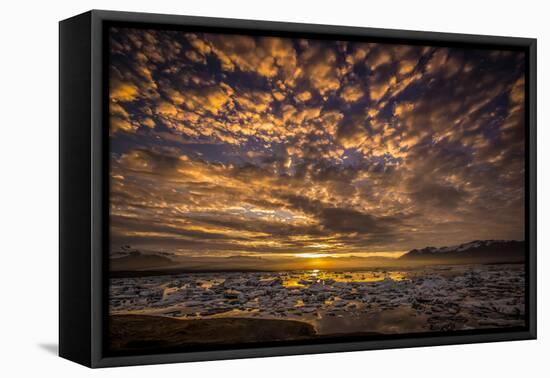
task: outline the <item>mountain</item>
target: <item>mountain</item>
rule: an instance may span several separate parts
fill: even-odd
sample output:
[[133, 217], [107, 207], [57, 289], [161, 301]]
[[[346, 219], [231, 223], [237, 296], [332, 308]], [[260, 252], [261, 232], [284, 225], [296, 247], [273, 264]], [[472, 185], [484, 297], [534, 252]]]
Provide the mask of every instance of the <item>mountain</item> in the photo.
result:
[[131, 251], [120, 257], [110, 258], [110, 270], [113, 271], [139, 270], [144, 269], [164, 268], [174, 264], [173, 260], [161, 254], [147, 254], [137, 251]]
[[233, 255], [225, 257], [225, 259], [233, 261], [245, 261], [258, 262], [259, 260], [263, 260], [261, 257], [257, 256], [246, 256]]
[[404, 262], [419, 262], [449, 264], [466, 263], [512, 263], [525, 261], [525, 242], [512, 240], [478, 240], [454, 246], [444, 247], [428, 247], [421, 249], [413, 249], [399, 258]]

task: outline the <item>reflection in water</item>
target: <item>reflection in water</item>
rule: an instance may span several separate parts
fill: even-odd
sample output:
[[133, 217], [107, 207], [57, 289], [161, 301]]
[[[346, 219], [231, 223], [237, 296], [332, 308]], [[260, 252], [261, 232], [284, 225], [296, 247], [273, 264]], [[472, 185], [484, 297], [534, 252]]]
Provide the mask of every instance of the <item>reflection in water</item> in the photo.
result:
[[407, 306], [399, 306], [392, 309], [387, 309], [383, 311], [360, 311], [362, 308], [357, 308], [358, 311], [341, 311], [335, 315], [329, 316], [325, 314], [314, 322], [314, 326], [319, 334], [358, 333], [398, 333], [404, 329], [410, 332], [419, 332], [425, 330], [428, 316], [424, 314], [418, 315], [414, 310]]
[[401, 281], [407, 279], [407, 273], [400, 271], [373, 271], [351, 272], [337, 272], [315, 270], [288, 273], [281, 276], [284, 286], [288, 288], [304, 288], [316, 283], [325, 284], [332, 284], [338, 282], [343, 282], [347, 283], [354, 282], [372, 282], [381, 281], [385, 279], [396, 281]]
[[375, 270], [350, 272], [317, 270], [276, 272], [236, 272], [188, 273], [170, 276], [117, 278], [110, 281], [110, 310], [112, 314], [134, 314], [153, 315], [185, 319], [214, 318], [252, 318], [296, 320], [312, 324], [320, 335], [369, 332], [390, 333], [488, 328], [520, 326], [524, 324], [524, 273], [522, 265], [495, 265], [434, 267], [402, 271]]

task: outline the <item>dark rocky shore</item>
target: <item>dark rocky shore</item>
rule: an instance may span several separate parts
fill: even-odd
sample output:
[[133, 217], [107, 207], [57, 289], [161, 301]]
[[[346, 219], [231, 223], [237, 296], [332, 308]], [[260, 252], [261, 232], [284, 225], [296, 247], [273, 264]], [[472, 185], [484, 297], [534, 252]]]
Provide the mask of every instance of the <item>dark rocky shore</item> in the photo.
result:
[[110, 350], [114, 353], [130, 353], [135, 352], [146, 353], [171, 352], [182, 351], [208, 345], [234, 345], [263, 342], [286, 341], [294, 341], [313, 338], [316, 334], [313, 326], [307, 323], [293, 320], [240, 318], [227, 318], [183, 320], [160, 316], [138, 315], [112, 315], [109, 319], [109, 330]]

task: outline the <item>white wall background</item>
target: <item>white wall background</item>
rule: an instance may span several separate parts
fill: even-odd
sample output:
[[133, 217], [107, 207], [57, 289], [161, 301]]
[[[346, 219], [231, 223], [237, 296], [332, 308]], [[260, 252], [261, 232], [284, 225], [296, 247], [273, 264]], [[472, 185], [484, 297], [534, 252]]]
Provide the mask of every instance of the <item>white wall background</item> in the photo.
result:
[[[148, 377], [152, 376], [221, 377], [324, 377], [335, 376], [446, 377], [496, 377], [543, 376], [550, 371], [550, 329], [545, 318], [549, 313], [549, 300], [542, 297], [548, 293], [550, 272], [548, 254], [550, 225], [543, 216], [549, 209], [548, 191], [550, 184], [546, 168], [550, 161], [550, 150], [544, 146], [550, 142], [547, 112], [549, 80], [550, 23], [544, 1], [504, 0], [494, 2], [465, 0], [446, 2], [438, 0], [316, 1], [281, 0], [263, 1], [225, 0], [126, 0], [88, 0], [60, 2], [15, 0], [2, 2], [0, 28], [0, 223], [0, 375], [4, 377], [35, 376], [43, 375], [61, 377]], [[57, 340], [58, 152], [58, 21], [93, 8], [195, 15], [437, 31], [533, 37], [538, 38], [538, 96], [539, 170], [538, 174], [539, 212], [539, 341], [530, 341], [301, 356], [94, 370], [86, 369], [56, 356]]]

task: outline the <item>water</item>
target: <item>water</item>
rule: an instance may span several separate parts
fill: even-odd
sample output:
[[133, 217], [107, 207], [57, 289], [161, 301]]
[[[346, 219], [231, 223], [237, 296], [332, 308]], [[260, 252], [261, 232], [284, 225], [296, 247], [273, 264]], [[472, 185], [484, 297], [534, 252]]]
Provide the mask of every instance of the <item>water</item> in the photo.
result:
[[144, 314], [174, 317], [184, 319], [235, 317], [300, 320], [312, 324], [320, 335], [371, 332], [384, 334], [523, 326], [525, 314], [523, 265], [506, 265], [492, 265], [435, 267], [402, 271], [378, 270], [351, 272], [336, 272], [316, 270], [262, 273], [251, 272], [187, 273], [178, 275], [111, 279], [110, 310], [112, 314]]

